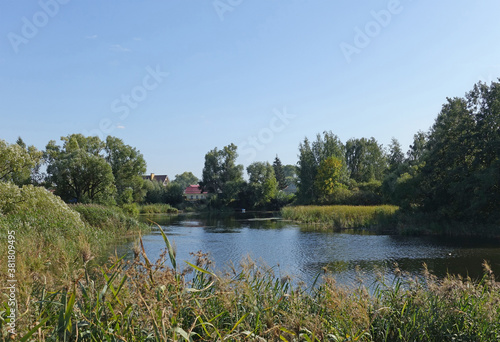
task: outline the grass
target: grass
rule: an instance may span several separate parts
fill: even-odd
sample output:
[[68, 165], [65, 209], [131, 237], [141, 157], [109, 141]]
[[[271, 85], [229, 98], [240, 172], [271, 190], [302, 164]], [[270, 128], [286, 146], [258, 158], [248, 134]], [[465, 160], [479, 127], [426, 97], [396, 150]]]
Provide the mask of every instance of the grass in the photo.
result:
[[388, 226], [393, 224], [393, 218], [399, 207], [389, 205], [371, 206], [356, 206], [334, 205], [328, 206], [292, 206], [284, 207], [281, 212], [284, 219], [308, 223], [319, 224], [325, 227], [346, 228], [367, 228], [377, 226]]
[[143, 214], [177, 214], [179, 210], [175, 208], [168, 204], [148, 204], [140, 206], [140, 213]]
[[[127, 216], [118, 208], [109, 208], [92, 205], [77, 205], [69, 206], [60, 199], [41, 187], [27, 186], [20, 188], [12, 184], [0, 182], [0, 241], [6, 242], [9, 234], [15, 236], [14, 249], [15, 247], [17, 289], [19, 312], [26, 310], [30, 296], [42, 283], [47, 290], [69, 286], [83, 265], [101, 254], [110, 243], [128, 235], [136, 235], [141, 231], [149, 230], [148, 226]], [[7, 256], [8, 243], [0, 243], [0, 253], [2, 264], [0, 271], [0, 281], [6, 285], [7, 267], [3, 267]], [[27, 318], [21, 318], [20, 323], [28, 324]], [[2, 290], [2, 304], [6, 298]]]
[[[259, 265], [248, 259], [242, 262], [241, 271], [233, 269], [223, 274], [216, 274], [210, 268], [210, 260], [200, 252], [194, 254], [196, 261], [185, 265], [183, 270], [177, 263], [174, 252], [166, 236], [162, 233], [167, 247], [157, 262], [151, 263], [142, 247], [138, 247], [135, 259], [131, 261], [115, 258], [92, 277], [87, 267], [83, 267], [71, 287], [48, 292], [42, 284], [32, 292], [26, 314], [31, 323], [20, 330], [23, 340], [44, 341], [298, 341], [496, 341], [500, 336], [500, 286], [486, 264], [484, 277], [478, 281], [453, 277], [440, 280], [429, 274], [424, 267], [422, 278], [416, 279], [401, 275], [388, 285], [381, 276], [373, 293], [359, 283], [355, 288], [340, 287], [332, 276], [326, 274], [320, 285], [308, 290], [292, 284], [289, 277], [282, 277], [271, 268]], [[9, 312], [0, 313], [5, 317]]]

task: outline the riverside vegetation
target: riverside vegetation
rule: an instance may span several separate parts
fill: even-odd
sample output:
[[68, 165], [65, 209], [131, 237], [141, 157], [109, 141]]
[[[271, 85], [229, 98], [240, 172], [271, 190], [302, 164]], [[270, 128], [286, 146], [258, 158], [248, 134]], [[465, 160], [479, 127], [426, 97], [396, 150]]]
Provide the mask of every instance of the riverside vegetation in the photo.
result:
[[[209, 269], [209, 261], [201, 254], [197, 254], [198, 261], [181, 270], [166, 237], [167, 250], [160, 261], [151, 264], [140, 245], [135, 249], [136, 259], [128, 263], [119, 258], [101, 268], [90, 260], [105, 250], [108, 243], [122, 236], [133, 236], [150, 228], [132, 218], [140, 213], [173, 212], [187, 204], [182, 193], [186, 185], [198, 182], [202, 190], [213, 194], [202, 206], [211, 210], [246, 208], [260, 210], [278, 210], [289, 204], [296, 206], [283, 208], [285, 218], [337, 227], [358, 227], [395, 225], [400, 233], [500, 236], [500, 82], [479, 83], [463, 98], [447, 99], [429, 132], [417, 132], [406, 156], [395, 138], [386, 150], [373, 138], [350, 139], [344, 143], [330, 131], [325, 131], [312, 141], [306, 139], [300, 144], [298, 165], [283, 165], [277, 156], [274, 162], [255, 162], [247, 167], [248, 181], [243, 178], [243, 165], [236, 164], [237, 146], [231, 143], [220, 150], [216, 148], [207, 152], [201, 181], [186, 171], [167, 185], [142, 178], [147, 165], [141, 153], [116, 137], [99, 138], [73, 134], [62, 138], [62, 147], [50, 140], [43, 152], [26, 145], [20, 137], [12, 146], [0, 139], [0, 240], [5, 242], [9, 231], [16, 230], [16, 267], [19, 340], [24, 341], [130, 341], [196, 340], [373, 341], [500, 341], [500, 287], [486, 264], [483, 279], [474, 280], [450, 277], [438, 280], [425, 272], [420, 279], [398, 278], [395, 283], [386, 284], [382, 278], [368, 290], [362, 286], [348, 289], [335, 285], [334, 277], [328, 276], [316, 287], [305, 290], [267, 268], [247, 262], [241, 271], [216, 275]], [[8, 339], [6, 324], [9, 308], [2, 293], [0, 320], [2, 339]], [[0, 257], [7, 256], [7, 244], [0, 244]], [[7, 270], [1, 268], [0, 279], [5, 284]], [[287, 193], [294, 184], [298, 187], [295, 195]], [[168, 256], [172, 267], [163, 266]], [[47, 173], [40, 172], [45, 164]]]
[[[149, 260], [140, 241], [135, 251], [135, 260], [128, 261], [115, 257], [97, 272], [86, 263], [75, 273], [71, 283], [57, 290], [48, 288], [47, 284], [39, 284], [27, 298], [23, 319], [28, 323], [19, 330], [21, 341], [273, 341], [492, 341], [500, 339], [500, 286], [486, 263], [484, 277], [476, 281], [467, 278], [453, 277], [438, 280], [424, 269], [421, 278], [409, 278], [396, 268], [397, 279], [390, 284], [380, 275], [371, 293], [361, 282], [350, 288], [337, 285], [331, 275], [325, 274], [320, 285], [307, 289], [292, 283], [290, 278], [276, 273], [275, 269], [255, 264], [251, 259], [244, 260], [239, 269], [233, 268], [224, 273], [216, 274], [210, 268], [210, 260], [201, 252], [194, 254], [195, 261], [184, 266], [177, 265], [174, 249], [160, 227], [167, 247], [155, 264]], [[5, 339], [5, 320], [0, 318], [0, 325]], [[7, 311], [0, 312], [0, 317], [6, 317]]]
[[318, 224], [323, 227], [334, 228], [386, 228], [394, 224], [394, 216], [399, 207], [388, 205], [372, 206], [347, 206], [337, 205], [335, 206], [298, 206], [284, 207], [281, 212], [283, 218], [295, 221]]

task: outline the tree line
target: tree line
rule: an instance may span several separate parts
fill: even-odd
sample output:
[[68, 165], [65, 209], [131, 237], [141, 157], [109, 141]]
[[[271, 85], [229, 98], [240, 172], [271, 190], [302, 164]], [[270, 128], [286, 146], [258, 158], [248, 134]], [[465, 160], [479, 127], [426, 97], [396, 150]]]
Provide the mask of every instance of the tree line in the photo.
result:
[[[255, 162], [245, 168], [237, 163], [237, 146], [231, 143], [221, 149], [215, 148], [206, 153], [201, 181], [189, 171], [179, 175], [167, 186], [143, 178], [146, 168], [146, 163], [141, 153], [118, 138], [109, 136], [104, 142], [97, 138], [74, 134], [61, 138], [62, 146], [51, 140], [43, 151], [38, 151], [32, 146], [27, 146], [22, 139], [11, 145], [0, 139], [0, 181], [9, 181], [19, 185], [32, 183], [54, 189], [55, 194], [68, 202], [115, 204], [124, 205], [134, 203], [167, 203], [179, 206], [183, 201], [183, 191], [189, 184], [197, 184], [211, 195], [206, 205], [215, 208], [229, 207], [236, 208], [277, 209], [289, 203], [304, 204], [334, 204], [367, 205], [387, 203], [398, 205], [405, 212], [430, 215], [436, 219], [491, 223], [500, 223], [500, 82], [493, 82], [489, 85], [479, 82], [464, 97], [448, 98], [428, 132], [417, 131], [406, 153], [394, 137], [386, 149], [373, 138], [353, 138], [343, 142], [332, 131], [324, 131], [311, 140], [307, 137], [299, 144], [297, 165], [283, 165], [277, 155], [273, 162]], [[297, 189], [296, 195], [288, 191], [295, 185]], [[242, 178], [244, 170], [248, 175], [247, 179]], [[42, 165], [46, 165], [46, 173], [42, 172]]]
[[123, 206], [135, 203], [165, 203], [177, 205], [183, 202], [183, 191], [190, 184], [196, 184], [199, 180], [189, 171], [176, 176], [174, 180], [165, 186], [155, 180], [144, 179], [143, 175], [146, 171], [146, 163], [140, 151], [133, 147], [125, 144], [121, 139], [109, 135], [104, 142], [96, 136], [86, 137], [81, 134], [74, 134], [61, 138], [61, 146], [51, 139], [43, 151], [39, 151], [33, 146], [27, 146], [20, 137], [15, 144], [9, 144], [0, 139], [0, 181], [11, 182], [19, 186], [30, 184], [47, 187], [68, 203], [93, 203], [107, 205], [119, 205]]

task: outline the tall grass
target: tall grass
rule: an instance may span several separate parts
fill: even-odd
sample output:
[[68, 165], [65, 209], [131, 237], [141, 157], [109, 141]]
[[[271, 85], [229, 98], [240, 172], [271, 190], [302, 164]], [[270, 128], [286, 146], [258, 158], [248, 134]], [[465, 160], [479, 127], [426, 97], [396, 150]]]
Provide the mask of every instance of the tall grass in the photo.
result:
[[[7, 258], [7, 236], [9, 231], [15, 231], [15, 255], [16, 259], [15, 274], [17, 282], [17, 299], [19, 313], [28, 309], [30, 297], [35, 289], [43, 285], [47, 291], [70, 286], [83, 265], [99, 255], [110, 242], [127, 235], [131, 235], [148, 230], [148, 226], [124, 215], [119, 208], [115, 209], [88, 205], [69, 206], [60, 199], [41, 187], [27, 186], [20, 188], [12, 184], [0, 182], [0, 252], [0, 283], [6, 284], [8, 274], [4, 262]], [[26, 316], [21, 316], [18, 324], [27, 326], [32, 323]], [[2, 292], [0, 302], [4, 303], [6, 298]], [[0, 313], [5, 312], [4, 305], [0, 305]]]
[[331, 206], [292, 206], [284, 207], [281, 212], [284, 219], [287, 219], [301, 222], [319, 224], [326, 227], [345, 228], [367, 228], [375, 226], [385, 226], [392, 225], [394, 221], [393, 218], [399, 207], [389, 205], [371, 206], [355, 206], [333, 205]]
[[147, 204], [145, 205], [141, 205], [140, 208], [140, 213], [143, 214], [177, 214], [179, 210], [175, 208], [168, 204]]
[[289, 278], [276, 274], [274, 269], [256, 264], [250, 259], [242, 261], [241, 270], [231, 269], [223, 274], [216, 274], [210, 268], [210, 260], [201, 252], [194, 254], [196, 261], [186, 264], [184, 269], [177, 264], [174, 250], [161, 230], [167, 247], [159, 260], [153, 264], [148, 258], [140, 241], [134, 261], [127, 261], [115, 257], [108, 265], [92, 276], [86, 266], [71, 286], [50, 293], [42, 285], [34, 290], [27, 313], [32, 323], [22, 329], [23, 340], [47, 341], [307, 341], [497, 341], [500, 335], [500, 283], [496, 282], [490, 269], [485, 264], [485, 276], [477, 282], [455, 277], [439, 280], [424, 270], [421, 280], [398, 276], [393, 283], [387, 284], [380, 277], [373, 295], [362, 285], [352, 288], [338, 286], [333, 277], [326, 275], [320, 285], [307, 291], [299, 286], [293, 286]]

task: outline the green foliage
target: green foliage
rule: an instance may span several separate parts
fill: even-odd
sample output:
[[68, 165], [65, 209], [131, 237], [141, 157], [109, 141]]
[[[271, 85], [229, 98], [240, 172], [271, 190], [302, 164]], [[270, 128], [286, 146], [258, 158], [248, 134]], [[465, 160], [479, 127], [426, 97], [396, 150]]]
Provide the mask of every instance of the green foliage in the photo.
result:
[[[41, 324], [19, 326], [20, 337], [52, 341], [68, 340], [99, 341], [183, 341], [200, 340], [209, 341], [240, 340], [275, 341], [442, 341], [454, 340], [487, 342], [497, 340], [500, 335], [500, 312], [496, 309], [500, 298], [500, 286], [486, 263], [484, 276], [479, 282], [450, 276], [442, 281], [430, 274], [425, 266], [422, 279], [406, 277], [396, 268], [396, 279], [388, 284], [382, 275], [373, 285], [371, 291], [360, 283], [349, 288], [337, 285], [332, 274], [325, 275], [320, 285], [307, 289], [292, 285], [290, 277], [277, 273], [275, 269], [256, 264], [250, 259], [243, 260], [239, 271], [233, 268], [231, 274], [217, 276], [210, 267], [211, 261], [201, 252], [193, 254], [195, 261], [186, 263], [186, 268], [191, 274], [189, 282], [180, 270], [168, 237], [160, 229], [167, 247], [157, 263], [151, 263], [142, 246], [131, 263], [115, 258], [98, 273], [91, 274], [86, 267], [75, 282], [75, 286], [57, 291], [47, 291], [45, 285], [35, 289], [24, 314], [27, 319]], [[169, 258], [172, 267], [165, 266]]]
[[[298, 190], [297, 197], [299, 203], [313, 203], [318, 199], [318, 195], [316, 191], [315, 184], [316, 176], [321, 162], [330, 157], [335, 157], [339, 159], [345, 167], [345, 147], [336, 135], [331, 132], [324, 131], [322, 136], [318, 134], [315, 141], [311, 144], [307, 138], [299, 146], [299, 159], [297, 169], [298, 180], [297, 181]], [[347, 182], [348, 176], [347, 170], [344, 166], [340, 178], [342, 183]]]
[[316, 175], [314, 184], [318, 198], [320, 203], [328, 203], [332, 201], [332, 197], [335, 193], [337, 191], [342, 188], [346, 188], [346, 186], [341, 183], [342, 179], [342, 175], [344, 168], [341, 160], [335, 157], [330, 157], [321, 161]]
[[334, 205], [332, 206], [292, 206], [284, 207], [281, 211], [283, 218], [306, 223], [320, 224], [325, 227], [344, 228], [368, 228], [376, 226], [381, 226], [385, 227], [394, 225], [394, 215], [399, 207], [386, 205], [376, 206], [356, 206]]
[[146, 205], [141, 205], [140, 208], [140, 213], [143, 214], [175, 214], [179, 213], [177, 209], [168, 204], [148, 204]]
[[146, 190], [146, 195], [144, 201], [145, 203], [158, 204], [167, 204], [175, 206], [180, 205], [184, 200], [184, 187], [183, 189], [179, 183], [173, 182], [165, 186], [161, 183], [157, 181], [145, 180]]
[[427, 213], [435, 213], [440, 220], [457, 221], [480, 223], [500, 223], [500, 177], [498, 172], [500, 164], [500, 83], [492, 82], [489, 86], [480, 82], [463, 98], [448, 99], [428, 134], [421, 132], [416, 134], [406, 162], [386, 177], [383, 188], [386, 198], [406, 209]]
[[250, 206], [254, 208], [264, 208], [277, 196], [278, 190], [278, 183], [275, 175], [273, 166], [268, 163], [259, 162], [255, 162], [247, 167], [247, 172], [249, 176], [248, 190], [246, 195], [250, 203]]
[[273, 163], [273, 167], [275, 176], [278, 183], [278, 190], [283, 190], [288, 187], [289, 183], [286, 177], [285, 171], [280, 160], [277, 155]]
[[374, 180], [382, 180], [384, 173], [387, 168], [387, 161], [383, 151], [382, 146], [378, 144], [374, 137], [368, 139], [364, 138], [358, 139], [351, 139], [347, 141], [345, 149], [346, 149], [346, 164], [350, 174], [350, 178], [357, 182], [368, 182]]
[[217, 205], [227, 206], [236, 200], [238, 195], [241, 190], [243, 183], [242, 173], [243, 169], [243, 165], [236, 165], [237, 151], [237, 145], [231, 144], [220, 150], [214, 148], [205, 155], [205, 161], [203, 170], [202, 179], [199, 183], [203, 190], [213, 194], [217, 194]]
[[[123, 192], [132, 189], [132, 193], [133, 201], [138, 202], [142, 201], [145, 194], [142, 190], [143, 181], [141, 175], [146, 172], [146, 163], [141, 153], [137, 149], [123, 143], [121, 139], [115, 137], [107, 136], [104, 148], [105, 155], [105, 159], [111, 167], [114, 178], [114, 182], [117, 192], [117, 198], [121, 198]], [[129, 202], [120, 202], [123, 203], [131, 203]]]
[[[83, 205], [82, 203], [77, 205], [72, 205], [71, 208], [80, 214], [82, 220], [91, 226], [103, 229], [109, 229], [111, 226], [115, 230], [124, 232], [129, 231], [137, 231], [144, 228], [143, 224], [139, 223], [136, 219], [124, 214], [124, 212], [117, 207], [108, 207], [92, 204]], [[133, 212], [135, 211], [129, 207]]]
[[20, 137], [17, 143], [11, 145], [0, 139], [0, 181], [10, 181], [18, 185], [28, 184], [33, 181], [31, 179], [31, 174], [34, 169], [39, 166], [41, 162], [42, 154], [33, 146], [26, 147], [26, 146]]
[[389, 167], [389, 171], [393, 171], [397, 169], [402, 166], [405, 160], [405, 157], [400, 144], [398, 140], [397, 139], [393, 137], [389, 146], [388, 157], [387, 155], [387, 160]]
[[193, 185], [198, 184], [199, 180], [192, 172], [183, 172], [182, 174], [176, 175], [174, 180], [172, 183], [178, 184], [182, 190], [186, 189], [189, 185]]
[[[30, 185], [18, 187], [10, 183], [0, 182], [0, 240], [6, 241], [8, 231], [15, 231], [16, 241], [16, 278], [23, 284], [19, 288], [18, 296], [26, 296], [33, 289], [40, 284], [41, 278], [47, 286], [69, 283], [74, 273], [84, 264], [100, 254], [111, 240], [142, 230], [148, 230], [147, 226], [127, 217], [118, 209], [103, 208], [94, 206], [69, 206], [59, 198], [43, 188]], [[7, 244], [0, 244], [0, 255], [7, 255]], [[23, 318], [18, 323], [27, 327], [34, 322]], [[1, 268], [0, 273], [0, 279], [6, 279], [7, 268]], [[24, 310], [25, 299], [18, 301], [20, 310]]]
[[123, 211], [125, 214], [133, 217], [137, 217], [140, 213], [140, 211], [138, 205], [135, 203], [130, 203], [128, 204], [123, 204], [121, 207]]
[[55, 146], [55, 142], [50, 142], [46, 148], [47, 159], [49, 163], [47, 170], [50, 177], [50, 181], [56, 185], [56, 194], [66, 201], [83, 202], [96, 202], [107, 203], [113, 197], [116, 190], [114, 183], [114, 178], [111, 167], [100, 154], [104, 146], [98, 137], [90, 137], [86, 138], [80, 134], [74, 134], [67, 137], [60, 138], [64, 143], [63, 147]]
[[85, 137], [80, 134], [74, 134], [61, 138], [63, 146], [57, 146], [54, 140], [47, 144], [44, 158], [48, 164], [47, 170], [50, 183], [56, 186], [56, 194], [68, 202], [96, 203], [110, 205], [117, 203], [122, 204], [142, 201], [145, 194], [141, 174], [145, 172], [146, 165], [142, 155], [136, 149], [124, 144], [121, 139], [108, 136], [105, 142], [101, 141], [98, 137]]

